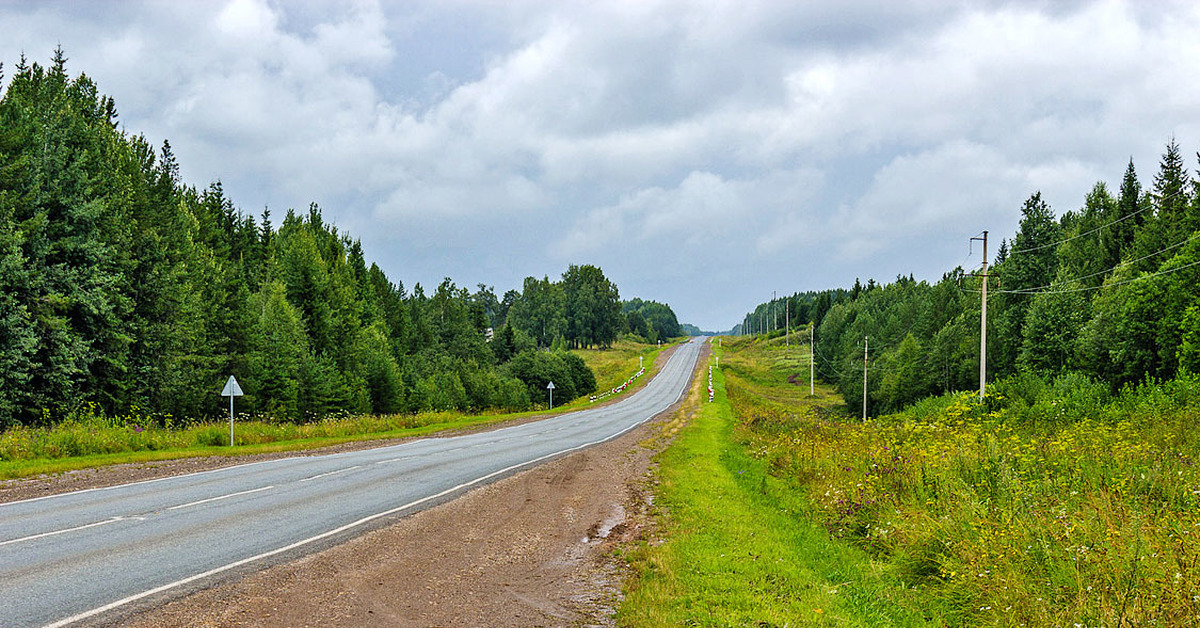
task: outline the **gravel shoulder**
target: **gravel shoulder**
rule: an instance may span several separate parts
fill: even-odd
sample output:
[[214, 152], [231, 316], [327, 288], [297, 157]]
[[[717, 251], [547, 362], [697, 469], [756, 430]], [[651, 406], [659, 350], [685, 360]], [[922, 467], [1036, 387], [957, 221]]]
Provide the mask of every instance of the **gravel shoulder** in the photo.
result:
[[[700, 378], [693, 376], [691, 388], [683, 401], [640, 428], [614, 440], [480, 487], [458, 498], [295, 561], [215, 583], [211, 587], [115, 619], [122, 626], [144, 627], [323, 626], [612, 626], [625, 566], [614, 550], [645, 535], [651, 501], [647, 484], [654, 456], [678, 430], [700, 397]], [[696, 369], [706, 364], [707, 346]], [[203, 470], [203, 459], [189, 462]]]

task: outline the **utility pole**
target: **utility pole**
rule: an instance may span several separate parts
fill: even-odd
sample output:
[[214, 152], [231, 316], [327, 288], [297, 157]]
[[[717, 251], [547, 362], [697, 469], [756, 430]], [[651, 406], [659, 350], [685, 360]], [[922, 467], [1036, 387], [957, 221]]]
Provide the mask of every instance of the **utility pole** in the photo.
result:
[[773, 331], [776, 320], [775, 310], [776, 300], [776, 291], [773, 291], [771, 306], [771, 316], [770, 331]]
[[866, 421], [867, 417], [867, 380], [868, 358], [868, 352], [869, 336], [864, 336], [864, 358], [863, 381], [862, 417], [863, 421]]
[[785, 340], [786, 348], [790, 351], [790, 300], [785, 298]]
[[988, 231], [984, 230], [981, 238], [971, 238], [971, 240], [983, 240], [983, 254], [982, 271], [980, 275], [982, 279], [981, 326], [979, 381], [979, 400], [981, 404], [984, 398], [986, 382], [986, 349], [987, 327], [987, 309], [988, 265], [987, 241]]
[[814, 381], [815, 361], [815, 323], [810, 323], [810, 397], [815, 395]]

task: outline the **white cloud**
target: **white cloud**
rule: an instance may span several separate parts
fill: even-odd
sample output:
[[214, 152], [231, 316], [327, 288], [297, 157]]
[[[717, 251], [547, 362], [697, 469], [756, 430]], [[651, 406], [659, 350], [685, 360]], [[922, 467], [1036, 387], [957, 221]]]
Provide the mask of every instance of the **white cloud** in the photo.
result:
[[[987, 228], [999, 237], [1012, 234], [1023, 198], [1040, 189], [1059, 214], [1078, 206], [1096, 178], [1116, 184], [1130, 155], [1149, 184], [1165, 141], [1173, 134], [1190, 155], [1200, 142], [1200, 85], [1189, 79], [1200, 65], [1200, 4], [1103, 0], [1067, 3], [1021, 2], [826, 3], [638, 1], [600, 4], [452, 2], [338, 4], [233, 0], [222, 3], [0, 3], [6, 37], [0, 48], [9, 75], [20, 50], [42, 61], [62, 42], [74, 71], [88, 72], [116, 100], [126, 129], [172, 142], [187, 181], [202, 186], [219, 177], [236, 202], [255, 211], [266, 203], [276, 212], [318, 201], [330, 217], [374, 245], [384, 268], [409, 285], [445, 277], [515, 286], [521, 273], [555, 275], [568, 262], [602, 261], [627, 294], [670, 301], [684, 320], [725, 327], [770, 290], [813, 289], [910, 272], [934, 278], [962, 259], [963, 239]], [[727, 297], [710, 304], [713, 280]]]

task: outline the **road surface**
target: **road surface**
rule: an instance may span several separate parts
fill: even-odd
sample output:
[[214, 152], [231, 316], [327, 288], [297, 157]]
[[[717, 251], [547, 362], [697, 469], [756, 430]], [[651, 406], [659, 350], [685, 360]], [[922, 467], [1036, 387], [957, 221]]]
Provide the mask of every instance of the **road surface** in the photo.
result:
[[685, 392], [703, 340], [696, 339], [680, 347], [649, 384], [619, 403], [520, 425], [463, 436], [417, 440], [389, 447], [321, 456], [275, 460], [132, 484], [0, 504], [0, 626], [64, 626], [96, 619], [202, 586], [213, 579], [299, 556], [457, 495], [473, 487], [625, 433], [672, 405]]

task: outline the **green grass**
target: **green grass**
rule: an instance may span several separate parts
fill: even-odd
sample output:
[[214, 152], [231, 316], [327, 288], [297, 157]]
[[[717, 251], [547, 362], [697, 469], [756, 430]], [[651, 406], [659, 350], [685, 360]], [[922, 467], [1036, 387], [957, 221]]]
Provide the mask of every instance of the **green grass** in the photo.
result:
[[49, 428], [13, 428], [0, 434], [0, 479], [10, 479], [125, 463], [140, 463], [201, 456], [234, 456], [321, 448], [347, 442], [423, 436], [434, 432], [475, 427], [522, 418], [535, 413], [496, 415], [464, 415], [443, 412], [406, 415], [349, 417], [304, 424], [272, 423], [242, 418], [235, 424], [235, 447], [228, 447], [229, 422], [202, 423], [182, 428], [156, 426], [149, 422], [136, 423], [104, 417], [69, 422]]
[[633, 626], [860, 626], [923, 625], [923, 617], [896, 601], [908, 597], [907, 592], [887, 580], [862, 550], [832, 539], [825, 529], [804, 515], [808, 502], [771, 474], [762, 461], [749, 454], [736, 436], [737, 421], [725, 393], [725, 378], [720, 370], [714, 373], [715, 402], [702, 401], [694, 418], [659, 459], [659, 485], [655, 490], [665, 542], [640, 545], [628, 557], [635, 571], [619, 613], [619, 624]]
[[[201, 456], [232, 456], [313, 449], [349, 442], [425, 436], [434, 432], [477, 427], [517, 420], [547, 413], [543, 410], [507, 414], [487, 413], [472, 415], [448, 412], [375, 416], [350, 416], [300, 424], [264, 421], [245, 416], [236, 417], [234, 447], [229, 447], [229, 422], [221, 421], [175, 425], [171, 420], [163, 421], [140, 415], [136, 410], [122, 416], [104, 416], [94, 405], [83, 408], [55, 426], [38, 428], [16, 427], [0, 433], [0, 479], [12, 479], [124, 463], [140, 463]], [[638, 356], [643, 356], [647, 373], [626, 390], [624, 395], [646, 383], [656, 371], [655, 361], [662, 351], [658, 346], [619, 341], [611, 349], [578, 351], [596, 374], [599, 389], [607, 390], [621, 383], [638, 370]], [[586, 396], [554, 409], [555, 414], [592, 406]]]
[[[598, 394], [609, 391], [625, 382], [639, 370], [639, 356], [646, 371], [643, 376], [633, 381], [622, 395], [641, 387], [657, 372], [656, 359], [661, 352], [672, 344], [665, 344], [661, 347], [654, 345], [644, 344], [622, 339], [605, 349], [588, 349], [572, 351], [582, 357], [595, 374]], [[590, 405], [586, 396], [575, 401], [572, 407]]]
[[[666, 505], [667, 542], [660, 548], [646, 547], [633, 562], [638, 571], [624, 614], [629, 624], [768, 625], [881, 625], [915, 623], [956, 626], [1190, 626], [1200, 624], [1200, 464], [1200, 377], [1185, 376], [1169, 382], [1149, 381], [1111, 396], [1105, 385], [1074, 374], [1047, 381], [1025, 374], [992, 384], [982, 405], [971, 392], [927, 399], [902, 412], [862, 422], [838, 406], [832, 390], [819, 388], [817, 398], [809, 398], [806, 377], [788, 384], [788, 376], [808, 365], [772, 342], [726, 339], [717, 399], [662, 457], [661, 503]], [[757, 584], [770, 577], [787, 584], [788, 603], [772, 604]], [[819, 596], [819, 590], [844, 577], [836, 606]], [[785, 559], [765, 576], [754, 570], [772, 566], [760, 559], [747, 562], [748, 553]], [[824, 603], [819, 621], [803, 610]], [[836, 556], [840, 571], [829, 572], [826, 556]], [[764, 609], [759, 615], [744, 610], [757, 603]], [[723, 555], [742, 559], [731, 564], [718, 560]], [[734, 576], [723, 581], [708, 572]]]

